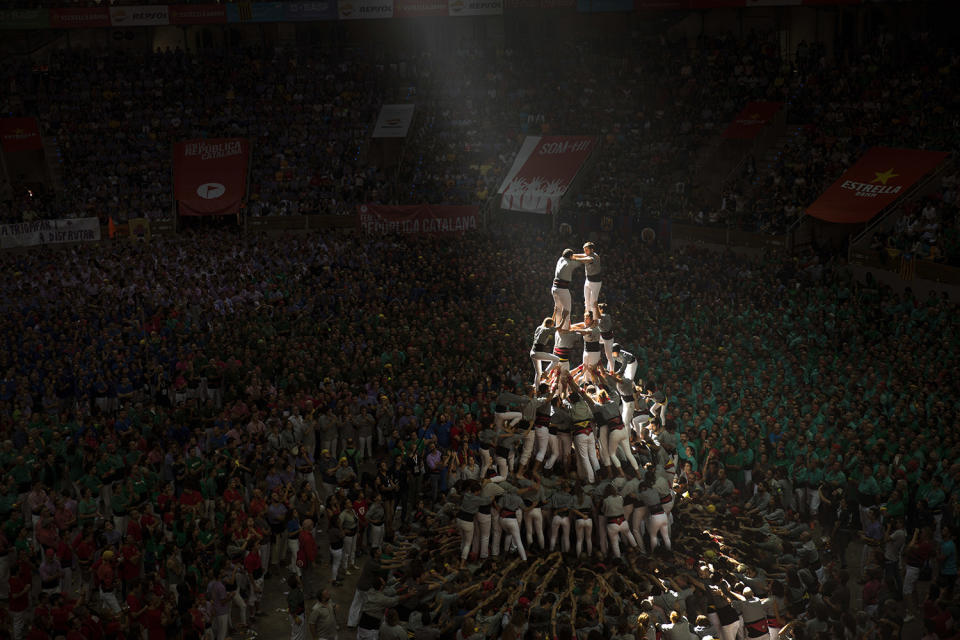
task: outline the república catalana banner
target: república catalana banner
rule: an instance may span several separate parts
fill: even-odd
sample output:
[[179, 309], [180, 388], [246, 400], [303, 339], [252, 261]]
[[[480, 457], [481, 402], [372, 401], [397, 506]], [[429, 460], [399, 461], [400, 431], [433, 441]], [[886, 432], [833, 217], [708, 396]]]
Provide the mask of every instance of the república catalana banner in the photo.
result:
[[237, 213], [245, 196], [249, 149], [248, 140], [239, 138], [200, 139], [181, 142], [174, 145], [174, 190], [180, 215], [225, 215]]
[[386, 234], [399, 233], [411, 235], [428, 234], [458, 234], [476, 230], [479, 226], [479, 208], [474, 206], [430, 205], [393, 206], [373, 204], [365, 204], [358, 207], [359, 226], [364, 232]]

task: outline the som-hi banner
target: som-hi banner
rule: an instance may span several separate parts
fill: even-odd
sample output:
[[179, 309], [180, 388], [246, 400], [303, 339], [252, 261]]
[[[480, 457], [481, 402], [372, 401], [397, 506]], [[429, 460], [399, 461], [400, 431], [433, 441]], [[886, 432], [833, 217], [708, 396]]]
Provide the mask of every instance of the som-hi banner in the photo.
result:
[[363, 204], [358, 209], [359, 226], [364, 232], [382, 234], [431, 235], [460, 234], [477, 230], [479, 226], [479, 210], [477, 206], [425, 205], [394, 206], [371, 204]]
[[250, 145], [246, 139], [236, 138], [200, 139], [181, 142], [174, 145], [174, 190], [180, 215], [230, 215], [238, 212], [246, 194], [246, 184]]
[[748, 103], [745, 107], [735, 118], [723, 133], [723, 138], [751, 140], [756, 138], [767, 124], [773, 119], [783, 106], [782, 102], [755, 101]]
[[913, 185], [933, 170], [945, 160], [948, 154], [943, 152], [875, 147], [868, 151], [814, 202], [807, 210], [808, 215], [830, 222], [849, 223], [866, 222], [903, 195]]
[[556, 213], [561, 200], [596, 146], [596, 138], [592, 136], [527, 136], [511, 168], [497, 191], [501, 196], [501, 209], [538, 213]]

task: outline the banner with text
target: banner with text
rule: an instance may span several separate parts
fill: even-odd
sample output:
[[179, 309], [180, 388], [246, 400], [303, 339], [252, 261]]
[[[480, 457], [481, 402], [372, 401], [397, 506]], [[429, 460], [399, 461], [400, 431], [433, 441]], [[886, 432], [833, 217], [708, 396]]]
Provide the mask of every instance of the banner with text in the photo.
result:
[[372, 138], [403, 138], [407, 136], [412, 120], [415, 108], [415, 104], [388, 104], [382, 106], [372, 134]]
[[17, 118], [0, 118], [0, 147], [6, 152], [13, 152], [33, 150], [38, 150], [43, 148], [37, 117], [19, 117]]
[[238, 138], [200, 139], [174, 144], [174, 190], [180, 215], [228, 215], [237, 213], [246, 194], [246, 184], [249, 155], [249, 144], [247, 140]]
[[756, 138], [768, 123], [773, 119], [783, 106], [782, 102], [756, 101], [749, 102], [730, 124], [723, 133], [723, 138], [732, 139], [751, 140]]
[[118, 27], [160, 26], [170, 24], [168, 5], [151, 5], [149, 6], [128, 6], [110, 7], [111, 26]]
[[49, 12], [44, 9], [8, 9], [4, 10], [0, 10], [0, 29], [15, 30], [44, 29], [49, 27]]
[[423, 17], [448, 16], [448, 4], [447, 0], [395, 0], [395, 16], [403, 18], [410, 17]]
[[538, 213], [557, 213], [561, 199], [596, 146], [596, 138], [592, 136], [527, 136], [511, 168], [497, 192], [501, 195], [501, 209]]
[[195, 5], [171, 5], [169, 8], [169, 18], [170, 24], [179, 25], [202, 24], [223, 24], [227, 22], [226, 8], [224, 5], [212, 4], [199, 4]]
[[374, 204], [365, 204], [358, 207], [359, 226], [364, 232], [383, 234], [399, 233], [408, 235], [441, 234], [458, 234], [477, 230], [479, 226], [479, 208], [474, 206], [432, 205], [424, 204], [420, 205], [394, 206]]
[[338, 13], [337, 0], [310, 0], [302, 2], [294, 2], [290, 1], [283, 3], [287, 21], [315, 21], [336, 20]]
[[394, 10], [393, 0], [338, 0], [338, 14], [340, 19], [360, 19], [393, 18]]
[[807, 214], [829, 222], [848, 223], [866, 222], [903, 195], [910, 187], [932, 171], [945, 160], [948, 154], [943, 152], [877, 147], [869, 150], [832, 185], [807, 209]]
[[100, 241], [100, 224], [97, 217], [89, 218], [46, 220], [0, 225], [0, 248], [4, 249], [63, 243]]
[[50, 9], [50, 25], [54, 28], [76, 28], [107, 27], [111, 26], [110, 14], [108, 9], [104, 7], [92, 7], [90, 8], [56, 8]]
[[457, 17], [464, 16], [480, 16], [501, 15], [503, 12], [503, 0], [449, 0], [449, 15]]

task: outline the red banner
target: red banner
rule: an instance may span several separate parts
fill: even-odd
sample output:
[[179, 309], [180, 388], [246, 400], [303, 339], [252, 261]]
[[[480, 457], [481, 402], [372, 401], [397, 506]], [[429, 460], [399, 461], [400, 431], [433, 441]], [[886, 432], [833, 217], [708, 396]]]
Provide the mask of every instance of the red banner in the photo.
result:
[[360, 228], [365, 232], [383, 234], [401, 233], [411, 235], [459, 234], [478, 229], [480, 223], [478, 206], [421, 205], [395, 206], [372, 204], [365, 204], [358, 208]]
[[95, 7], [93, 8], [56, 8], [50, 9], [50, 27], [55, 28], [74, 28], [107, 27], [111, 26], [111, 21], [109, 9], [104, 7]]
[[812, 204], [807, 210], [808, 215], [831, 222], [850, 223], [866, 222], [903, 195], [914, 184], [938, 166], [949, 154], [942, 152], [876, 147], [869, 150]]
[[227, 215], [237, 213], [245, 196], [249, 149], [249, 141], [240, 138], [200, 139], [174, 144], [174, 189], [180, 215]]
[[169, 20], [170, 24], [223, 24], [227, 22], [226, 5], [210, 4], [198, 4], [196, 5], [171, 5], [169, 8]]
[[395, 0], [394, 8], [396, 17], [414, 17], [437, 16], [448, 16], [449, 9], [447, 0]]
[[756, 101], [748, 103], [744, 109], [740, 112], [723, 133], [723, 138], [749, 140], [757, 137], [766, 125], [782, 109], [783, 103], [779, 102]]
[[591, 136], [527, 136], [511, 168], [498, 191], [501, 195], [501, 208], [536, 213], [552, 213], [557, 211], [561, 200], [585, 162], [596, 146], [596, 138]]
[[21, 117], [19, 118], [0, 118], [0, 145], [4, 151], [12, 152], [43, 149], [42, 140], [37, 119], [33, 117]]

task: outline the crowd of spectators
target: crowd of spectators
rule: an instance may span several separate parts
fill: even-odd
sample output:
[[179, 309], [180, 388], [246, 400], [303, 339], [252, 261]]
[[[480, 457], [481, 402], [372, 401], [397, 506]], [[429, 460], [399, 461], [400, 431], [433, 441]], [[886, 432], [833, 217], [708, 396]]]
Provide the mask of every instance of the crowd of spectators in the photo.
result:
[[[0, 381], [2, 561], [3, 632], [22, 637], [186, 637], [223, 637], [228, 626], [263, 625], [272, 613], [261, 605], [284, 582], [293, 630], [325, 638], [315, 624], [368, 626], [384, 617], [380, 638], [402, 629], [423, 637], [521, 637], [652, 637], [654, 626], [679, 638], [726, 633], [728, 602], [773, 597], [785, 638], [890, 638], [915, 615], [929, 628], [928, 638], [949, 638], [953, 612], [960, 445], [952, 428], [958, 418], [955, 304], [936, 296], [925, 300], [856, 285], [842, 267], [681, 249], [668, 254], [625, 237], [600, 247], [606, 265], [602, 290], [620, 342], [637, 357], [643, 386], [666, 395], [661, 441], [675, 440], [679, 458], [672, 553], [653, 556], [630, 548], [617, 562], [594, 526], [594, 557], [568, 558], [534, 543], [526, 561], [509, 554], [498, 561], [471, 556], [462, 572], [454, 506], [471, 485], [481, 432], [493, 425], [497, 395], [505, 384], [529, 383], [532, 333], [550, 307], [550, 271], [567, 239], [512, 227], [457, 238], [360, 237], [349, 233], [242, 239], [220, 232], [146, 244], [113, 243], [2, 255]], [[355, 594], [339, 584], [357, 566], [362, 568]]]
[[[879, 38], [864, 50], [842, 49], [828, 58], [822, 45], [802, 43], [791, 57], [783, 56], [776, 32], [700, 38], [692, 48], [685, 40], [634, 35], [602, 40], [583, 38], [562, 47], [536, 36], [514, 46], [466, 45], [445, 54], [425, 50], [396, 56], [370, 46], [334, 50], [315, 47], [204, 49], [201, 56], [174, 51], [118, 56], [109, 51], [73, 50], [55, 54], [47, 66], [20, 65], [11, 75], [13, 89], [3, 109], [14, 114], [39, 114], [44, 134], [55, 138], [63, 157], [65, 192], [62, 197], [4, 203], [3, 220], [32, 216], [95, 215], [122, 220], [132, 216], [165, 217], [171, 214], [170, 144], [194, 136], [246, 136], [254, 140], [250, 214], [348, 213], [360, 202], [481, 204], [493, 195], [525, 135], [546, 133], [597, 134], [603, 142], [590, 176], [575, 199], [574, 212], [679, 219], [780, 233], [867, 148], [878, 145], [956, 150], [954, 48], [928, 34]], [[716, 198], [710, 174], [732, 168], [703, 166], [700, 158], [718, 143], [725, 124], [751, 99], [787, 102], [787, 121], [799, 125], [768, 167], [751, 159]], [[414, 123], [401, 153], [390, 162], [371, 152], [371, 127], [381, 103], [415, 101]]]
[[960, 264], [960, 229], [958, 225], [956, 192], [957, 184], [957, 173], [949, 173], [940, 180], [939, 188], [931, 195], [919, 200], [910, 200], [900, 207], [893, 228], [887, 232], [879, 233], [871, 238], [872, 248], [882, 253], [885, 259], [894, 259], [902, 255], [955, 265]]
[[753, 173], [745, 172], [735, 189], [747, 196], [740, 218], [749, 226], [774, 232], [781, 232], [804, 214], [806, 206], [812, 202], [868, 149], [875, 146], [929, 149], [954, 153], [960, 148], [960, 141], [954, 121], [958, 98], [956, 90], [957, 55], [952, 42], [945, 42], [928, 33], [908, 33], [896, 38], [883, 33], [861, 51], [846, 50], [833, 61], [820, 57], [815, 64], [798, 65], [797, 72], [789, 76], [787, 120], [800, 126], [795, 135], [788, 136], [770, 166], [761, 166]]

